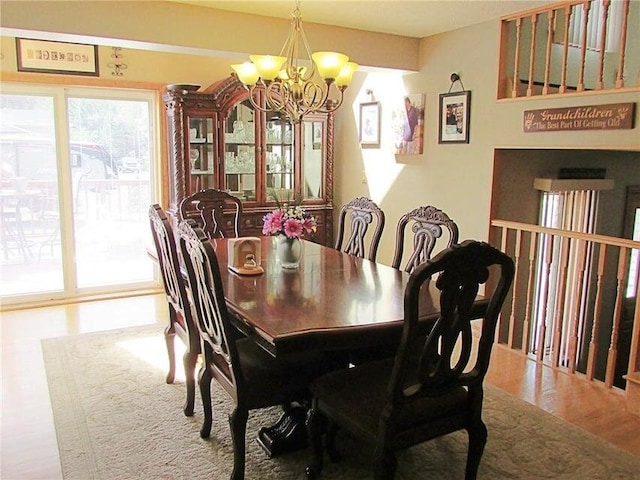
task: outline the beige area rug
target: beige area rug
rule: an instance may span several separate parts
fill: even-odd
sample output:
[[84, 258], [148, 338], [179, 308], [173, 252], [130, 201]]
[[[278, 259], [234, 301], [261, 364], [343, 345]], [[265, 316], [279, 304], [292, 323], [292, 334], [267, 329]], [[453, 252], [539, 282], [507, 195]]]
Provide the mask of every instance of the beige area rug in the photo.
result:
[[[195, 417], [189, 418], [183, 416], [184, 384], [167, 385], [164, 381], [166, 370], [166, 353], [161, 328], [149, 326], [43, 340], [43, 350], [63, 472], [65, 479], [195, 479], [226, 480], [231, 474], [232, 454], [227, 417], [231, 407], [223, 392], [214, 383], [212, 388], [215, 401], [212, 437], [208, 440], [199, 439], [202, 409], [198, 393]], [[489, 431], [489, 438], [479, 473], [479, 479], [640, 479], [640, 459], [568, 424], [498, 389], [487, 386], [484, 417]], [[396, 479], [463, 479], [466, 454], [466, 434], [459, 433], [423, 444], [401, 453]], [[247, 479], [260, 480], [302, 479], [310, 453], [305, 450], [273, 459], [267, 459], [255, 440], [259, 426], [273, 424], [281, 412], [275, 408], [251, 413], [247, 430]], [[370, 479], [371, 451], [342, 432], [336, 441], [344, 459], [336, 465], [327, 460], [322, 479]]]

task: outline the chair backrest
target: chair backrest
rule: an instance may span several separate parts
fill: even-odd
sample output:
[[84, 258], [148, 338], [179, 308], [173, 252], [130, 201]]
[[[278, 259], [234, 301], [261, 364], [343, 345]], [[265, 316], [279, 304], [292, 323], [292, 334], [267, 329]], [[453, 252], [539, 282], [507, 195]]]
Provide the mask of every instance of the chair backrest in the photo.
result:
[[[180, 220], [193, 219], [198, 225], [202, 227], [206, 235], [210, 238], [219, 238], [240, 237], [240, 219], [243, 211], [242, 202], [239, 198], [232, 195], [224, 191], [216, 189], [205, 189], [197, 192], [187, 197], [181, 201], [179, 208]], [[233, 211], [233, 221], [226, 221], [224, 218], [224, 210]]]
[[174, 308], [185, 316], [185, 321], [190, 321], [190, 308], [185, 286], [181, 276], [180, 267], [173, 230], [164, 210], [158, 204], [150, 205], [148, 214], [152, 233], [162, 277], [165, 292], [168, 302], [172, 304]]
[[[340, 211], [338, 225], [338, 231], [335, 248], [351, 255], [375, 261], [379, 244], [385, 223], [385, 217], [384, 213], [376, 203], [365, 197], [358, 197], [343, 205]], [[368, 254], [367, 255], [366, 248], [367, 231], [372, 224], [373, 226]], [[345, 232], [350, 237], [343, 243]]]
[[394, 257], [392, 264], [393, 268], [400, 269], [405, 245], [405, 235], [410, 225], [413, 236], [413, 249], [405, 265], [404, 270], [410, 273], [420, 264], [425, 262], [431, 258], [437, 241], [443, 235], [443, 229], [448, 230], [448, 239], [447, 248], [458, 242], [459, 231], [457, 226], [444, 211], [432, 206], [421, 206], [403, 215], [398, 222], [396, 233], [396, 241]]
[[[389, 385], [392, 405], [402, 405], [419, 398], [439, 396], [465, 385], [471, 390], [482, 385], [489, 363], [496, 325], [502, 306], [513, 279], [514, 267], [512, 259], [504, 253], [484, 242], [468, 240], [444, 250], [427, 262], [416, 267], [411, 275], [405, 290], [404, 309], [404, 327], [400, 346], [397, 353]], [[419, 345], [413, 345], [418, 329], [420, 288], [435, 274], [439, 274], [435, 284], [440, 291], [440, 315], [424, 343]], [[471, 329], [472, 307], [480, 285], [486, 283], [490, 274], [498, 275], [494, 266], [498, 267], [499, 276], [492, 292], [488, 293], [489, 303], [481, 320], [482, 325], [474, 361], [472, 355], [474, 341]], [[482, 395], [469, 395], [476, 400], [482, 405]]]
[[238, 336], [238, 332], [231, 322], [229, 312], [226, 305], [217, 257], [213, 248], [202, 228], [194, 220], [188, 219], [180, 222], [178, 228], [180, 249], [187, 272], [193, 301], [196, 324], [202, 340], [214, 355], [206, 361], [212, 361], [214, 369], [212, 373], [217, 380], [232, 396], [237, 401], [238, 387], [238, 380], [242, 381], [241, 372], [233, 367], [239, 365], [239, 357], [235, 341]]

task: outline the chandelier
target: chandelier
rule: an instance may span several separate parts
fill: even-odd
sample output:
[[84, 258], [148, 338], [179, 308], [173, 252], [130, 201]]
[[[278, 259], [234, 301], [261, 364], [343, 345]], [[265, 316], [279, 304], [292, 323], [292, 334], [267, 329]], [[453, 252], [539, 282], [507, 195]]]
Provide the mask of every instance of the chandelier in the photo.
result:
[[[349, 61], [349, 56], [340, 53], [328, 52], [318, 52], [312, 53], [302, 26], [302, 18], [300, 10], [300, 0], [296, 0], [296, 6], [291, 15], [292, 19], [289, 35], [284, 44], [279, 56], [263, 55], [249, 55], [251, 61], [241, 64], [231, 65], [240, 80], [250, 93], [250, 100], [255, 109], [262, 111], [275, 111], [284, 114], [294, 122], [300, 122], [305, 115], [313, 113], [328, 113], [336, 110], [342, 104], [344, 91], [349, 84], [358, 65]], [[253, 93], [258, 83], [265, 88], [266, 109], [256, 102]], [[301, 63], [299, 58], [304, 55]]]

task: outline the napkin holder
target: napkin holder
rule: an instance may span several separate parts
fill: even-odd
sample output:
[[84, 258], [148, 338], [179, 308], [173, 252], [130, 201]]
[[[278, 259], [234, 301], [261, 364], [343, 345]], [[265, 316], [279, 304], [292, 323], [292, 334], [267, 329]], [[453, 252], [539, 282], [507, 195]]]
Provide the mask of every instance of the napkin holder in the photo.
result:
[[257, 275], [265, 272], [261, 264], [261, 243], [259, 238], [255, 237], [241, 237], [228, 239], [228, 268], [232, 271], [241, 275]]

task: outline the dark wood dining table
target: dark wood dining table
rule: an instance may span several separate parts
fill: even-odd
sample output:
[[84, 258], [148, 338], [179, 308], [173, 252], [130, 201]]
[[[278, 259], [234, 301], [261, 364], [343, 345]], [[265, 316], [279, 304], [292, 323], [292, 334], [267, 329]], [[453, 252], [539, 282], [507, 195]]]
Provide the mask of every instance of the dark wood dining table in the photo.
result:
[[[261, 237], [261, 263], [265, 273], [257, 275], [240, 275], [227, 268], [228, 260], [227, 239], [211, 239], [220, 267], [228, 307], [234, 315], [237, 327], [274, 356], [279, 356], [312, 350], [325, 351], [358, 349], [371, 346], [397, 344], [401, 335], [404, 313], [404, 291], [410, 274], [385, 265], [349, 255], [334, 249], [303, 240], [303, 253], [298, 269], [283, 269], [277, 259], [272, 237]], [[426, 331], [439, 315], [439, 292], [432, 282], [423, 291], [423, 297], [420, 303], [420, 313]], [[480, 296], [475, 306], [480, 314], [486, 307], [486, 301]]]
[[[210, 239], [218, 259], [227, 305], [233, 316], [237, 327], [275, 357], [286, 358], [289, 354], [294, 360], [296, 353], [314, 351], [353, 352], [369, 347], [392, 347], [399, 345], [404, 320], [404, 291], [410, 276], [405, 272], [386, 265], [349, 255], [335, 249], [303, 240], [303, 253], [298, 269], [284, 269], [278, 261], [273, 237], [260, 237], [260, 263], [265, 272], [258, 275], [240, 275], [228, 268], [228, 239]], [[306, 446], [305, 406], [287, 408], [275, 425], [260, 428], [257, 440], [269, 457], [294, 451]], [[432, 281], [423, 286], [419, 310], [425, 334], [439, 316], [439, 291]], [[487, 300], [480, 296], [474, 306], [479, 317], [486, 308]]]

